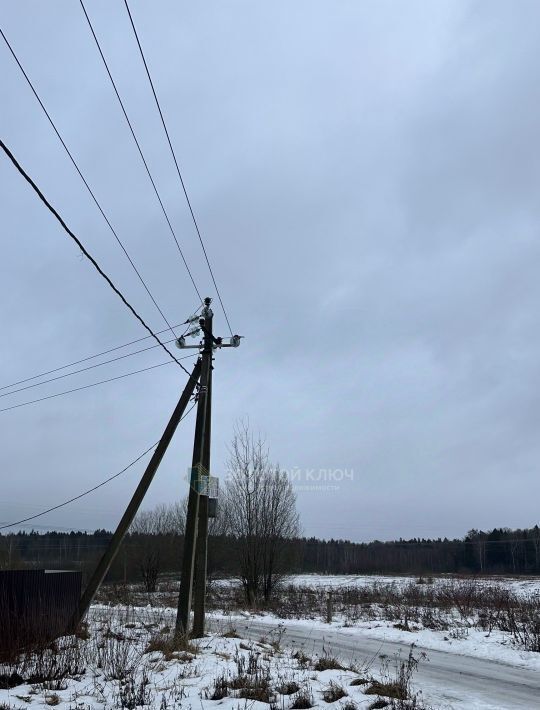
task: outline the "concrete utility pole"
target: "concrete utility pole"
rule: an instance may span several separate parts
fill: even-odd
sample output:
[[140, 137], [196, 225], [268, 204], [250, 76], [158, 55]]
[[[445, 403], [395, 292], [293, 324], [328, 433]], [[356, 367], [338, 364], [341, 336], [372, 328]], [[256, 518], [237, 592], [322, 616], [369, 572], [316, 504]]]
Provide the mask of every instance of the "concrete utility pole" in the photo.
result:
[[[210, 307], [211, 298], [204, 298], [205, 306], [198, 322], [203, 333], [201, 375], [197, 415], [190, 482], [179, 595], [176, 628], [176, 635], [188, 635], [192, 600], [194, 596], [194, 614], [193, 637], [204, 636], [207, 565], [207, 549], [209, 506], [212, 484], [218, 482], [210, 474], [211, 426], [212, 370], [213, 352], [223, 348], [240, 346], [241, 336], [233, 335], [227, 344], [223, 338], [216, 338], [213, 334], [213, 313]], [[186, 346], [184, 338], [179, 338], [177, 344], [180, 348], [201, 346]]]
[[210, 446], [209, 435], [207, 444], [207, 424], [210, 418], [210, 413], [207, 404], [209, 400], [209, 385], [211, 378], [213, 344], [212, 325], [213, 313], [210, 307], [211, 299], [206, 298], [200, 321], [204, 336], [203, 342], [201, 374], [190, 482], [182, 564], [179, 597], [176, 624], [176, 635], [187, 635], [189, 631], [189, 620], [191, 607], [193, 586], [200, 500], [201, 479], [203, 475], [209, 476], [209, 470], [204, 467], [205, 450], [209, 452]]
[[198, 360], [186, 385], [155, 451], [149, 463], [105, 552], [91, 578], [81, 598], [76, 623], [80, 622], [87, 611], [98, 589], [106, 575], [131, 524], [150, 485], [194, 391], [201, 372], [201, 361]]
[[[203, 637], [205, 632], [205, 608], [207, 573], [207, 560], [209, 509], [209, 490], [206, 495], [200, 495], [195, 566], [194, 595], [194, 615], [192, 635], [196, 638]], [[203, 473], [207, 472], [208, 479], [207, 483], [209, 488], [211, 437], [211, 415], [212, 393], [212, 366], [208, 378], [208, 390], [206, 408], [206, 417], [205, 436], [203, 448]]]

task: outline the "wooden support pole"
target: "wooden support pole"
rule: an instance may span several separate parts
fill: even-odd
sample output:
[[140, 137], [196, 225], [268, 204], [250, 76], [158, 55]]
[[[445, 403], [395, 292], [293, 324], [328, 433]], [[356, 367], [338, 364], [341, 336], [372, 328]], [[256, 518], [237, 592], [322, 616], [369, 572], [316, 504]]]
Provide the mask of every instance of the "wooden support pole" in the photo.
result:
[[86, 613], [98, 589], [106, 575], [132, 522], [151, 483], [193, 393], [201, 372], [201, 361], [198, 360], [186, 385], [156, 449], [149, 463], [105, 552], [91, 578], [80, 600], [76, 622], [78, 624]]
[[330, 589], [327, 593], [327, 611], [326, 620], [328, 624], [332, 623], [333, 611], [333, 599], [332, 597], [333, 593]]

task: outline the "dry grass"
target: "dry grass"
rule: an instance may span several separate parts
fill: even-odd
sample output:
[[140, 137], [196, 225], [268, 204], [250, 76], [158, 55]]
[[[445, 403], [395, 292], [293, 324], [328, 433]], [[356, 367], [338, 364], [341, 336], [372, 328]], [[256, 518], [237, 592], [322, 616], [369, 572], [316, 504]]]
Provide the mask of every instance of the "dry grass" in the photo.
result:
[[311, 658], [301, 651], [294, 652], [292, 657], [297, 660], [301, 668], [307, 668], [311, 663]]
[[299, 691], [295, 697], [292, 704], [290, 706], [291, 710], [307, 710], [315, 706], [315, 704], [312, 691], [310, 687], [306, 686]]
[[330, 682], [328, 688], [323, 691], [323, 698], [325, 702], [330, 703], [335, 702], [347, 696], [347, 693], [342, 686], [334, 682]]
[[[426, 628], [441, 631], [459, 626], [487, 631], [498, 630], [511, 634], [515, 643], [527, 650], [540, 652], [540, 598], [538, 594], [520, 595], [497, 584], [481, 583], [469, 578], [438, 580], [436, 584], [432, 576], [423, 576], [401, 586], [392, 582], [378, 581], [360, 586], [339, 588], [333, 591], [334, 612], [349, 627], [360, 621], [379, 619], [391, 622], [401, 629]], [[280, 593], [263, 608], [283, 619], [326, 619], [327, 590], [289, 585], [281, 588]], [[209, 608], [217, 610], [247, 609], [242, 597], [234, 587], [216, 587], [210, 594]]]
[[206, 697], [211, 700], [220, 700], [231, 695], [238, 698], [257, 701], [270, 704], [274, 695], [270, 683], [270, 677], [258, 672], [252, 675], [246, 674], [240, 674], [231, 678], [221, 674], [214, 682], [211, 692], [206, 691]]
[[399, 700], [405, 700], [407, 697], [406, 691], [402, 688], [398, 682], [383, 682], [375, 681], [364, 691], [366, 695], [377, 695], [391, 698]]
[[195, 644], [185, 635], [168, 635], [159, 633], [151, 636], [146, 646], [145, 651], [146, 654], [154, 652], [161, 652], [166, 660], [170, 660], [174, 659], [185, 662], [190, 661], [199, 653], [199, 647]]
[[326, 655], [319, 658], [316, 662], [314, 666], [314, 670], [318, 671], [333, 670], [344, 670], [343, 666], [337, 659], [328, 655]]
[[300, 690], [300, 686], [294, 681], [286, 681], [277, 686], [276, 689], [277, 693], [284, 695], [292, 695]]
[[222, 675], [215, 679], [214, 684], [213, 690], [211, 694], [206, 693], [207, 699], [214, 700], [221, 700], [229, 695], [229, 688], [227, 678], [223, 675]]

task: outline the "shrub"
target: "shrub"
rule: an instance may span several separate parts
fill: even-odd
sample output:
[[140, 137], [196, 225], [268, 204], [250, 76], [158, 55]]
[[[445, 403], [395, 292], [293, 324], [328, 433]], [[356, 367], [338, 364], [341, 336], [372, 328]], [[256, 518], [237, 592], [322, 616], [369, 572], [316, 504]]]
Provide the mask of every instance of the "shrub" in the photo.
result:
[[227, 678], [223, 675], [217, 677], [214, 681], [213, 689], [211, 693], [206, 692], [206, 698], [212, 700], [221, 700], [229, 695], [229, 690]]
[[293, 702], [290, 706], [291, 710], [307, 710], [310, 708], [314, 707], [315, 704], [311, 687], [307, 686], [299, 690], [299, 691], [295, 697]]
[[296, 651], [292, 654], [293, 659], [297, 660], [299, 665], [301, 668], [305, 668], [310, 665], [311, 661], [310, 657], [309, 657], [301, 651]]
[[323, 691], [323, 698], [327, 703], [331, 703], [341, 699], [347, 695], [347, 694], [343, 687], [332, 681], [331, 681], [328, 688]]
[[398, 682], [384, 682], [374, 681], [370, 687], [365, 690], [365, 694], [370, 695], [378, 695], [396, 699], [403, 700], [407, 698], [407, 694], [404, 694], [405, 692]]
[[395, 677], [390, 677], [387, 665], [383, 670], [383, 680], [379, 681], [373, 681], [369, 688], [364, 691], [366, 695], [377, 695], [392, 699], [390, 705], [397, 710], [415, 709], [420, 710], [417, 697], [411, 693], [411, 681], [413, 673], [417, 670], [419, 661], [414, 655], [414, 645], [411, 645], [407, 659], [396, 664], [396, 668]]
[[120, 708], [128, 710], [134, 710], [138, 707], [143, 707], [149, 705], [151, 701], [151, 694], [148, 686], [150, 681], [145, 668], [137, 679], [134, 674], [123, 680], [120, 684], [118, 695], [118, 704]]
[[314, 670], [318, 671], [333, 670], [343, 670], [343, 667], [336, 658], [331, 656], [326, 655], [319, 658], [316, 662], [314, 666]]
[[279, 694], [286, 695], [291, 695], [298, 692], [300, 688], [298, 684], [294, 681], [286, 681], [277, 686], [276, 690]]
[[145, 649], [145, 653], [160, 652], [163, 654], [166, 660], [171, 660], [174, 656], [177, 660], [190, 661], [197, 654], [199, 650], [198, 646], [191, 641], [186, 635], [167, 635], [159, 633], [152, 636], [149, 640]]

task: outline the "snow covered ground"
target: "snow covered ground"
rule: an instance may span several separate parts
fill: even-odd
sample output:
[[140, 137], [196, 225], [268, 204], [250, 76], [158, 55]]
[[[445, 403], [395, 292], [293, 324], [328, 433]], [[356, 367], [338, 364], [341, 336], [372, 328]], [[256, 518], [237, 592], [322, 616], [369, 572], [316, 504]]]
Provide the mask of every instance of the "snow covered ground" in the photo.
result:
[[[540, 653], [526, 650], [511, 633], [498, 629], [495, 623], [484, 629], [478, 619], [478, 598], [482, 604], [485, 590], [496, 588], [509, 591], [521, 599], [540, 599], [540, 579], [498, 577], [463, 579], [447, 576], [435, 577], [428, 583], [418, 584], [418, 578], [410, 576], [344, 575], [294, 575], [286, 579], [285, 586], [320, 591], [333, 591], [335, 601], [332, 625], [325, 623], [325, 601], [311, 604], [308, 597], [300, 597], [293, 606], [300, 619], [291, 618], [289, 608], [284, 604], [289, 620], [314, 630], [340, 629], [344, 634], [365, 636], [383, 641], [414, 644], [423, 648], [476, 657], [533, 669], [540, 670]], [[422, 601], [414, 601], [414, 592], [429, 594], [446, 588], [455, 596], [458, 602], [465, 602], [470, 589], [476, 599], [469, 612], [451, 607], [454, 599], [442, 609], [421, 607]], [[344, 601], [346, 597], [337, 593], [344, 590], [361, 588], [382, 590], [381, 594], [367, 597], [379, 601], [368, 603], [357, 602], [347, 605]], [[259, 613], [252, 617], [263, 623], [280, 624], [280, 614]], [[384, 590], [393, 588], [402, 592], [412, 589], [413, 601], [405, 594], [388, 596]], [[497, 598], [491, 613], [495, 616], [501, 613], [496, 606]], [[461, 589], [452, 587], [453, 583], [465, 586]], [[287, 589], [282, 592], [282, 597], [287, 598]], [[228, 609], [229, 613], [235, 614], [234, 609]], [[230, 581], [220, 582], [226, 586]]]
[[248, 614], [227, 614], [213, 613], [212, 618], [234, 625], [239, 625], [243, 629], [253, 622], [258, 629], [262, 624], [274, 629], [291, 626], [303, 629], [313, 636], [329, 636], [332, 632], [337, 631], [359, 642], [364, 638], [379, 640], [383, 646], [386, 642], [408, 645], [414, 644], [419, 649], [431, 650], [483, 659], [536, 671], [540, 671], [540, 653], [524, 650], [512, 642], [508, 634], [498, 631], [488, 633], [474, 629], [463, 629], [457, 634], [450, 631], [439, 631], [411, 626], [411, 630], [407, 631], [387, 621], [382, 620], [372, 621], [358, 621], [352, 626], [343, 624], [338, 618], [329, 624], [321, 620], [301, 619], [292, 621], [282, 619], [275, 615], [266, 613]]
[[[313, 650], [324, 644], [333, 644], [334, 653], [353, 653], [356, 659], [370, 655], [403, 653], [412, 644], [428, 654], [429, 662], [419, 670], [418, 681], [428, 697], [442, 707], [515, 708], [540, 707], [540, 652], [528, 649], [515, 628], [512, 634], [506, 621], [513, 619], [523, 629], [539, 625], [540, 579], [503, 577], [475, 578], [459, 578], [448, 575], [426, 579], [411, 576], [345, 575], [296, 575], [286, 580], [277, 613], [239, 613], [233, 609], [216, 617], [238, 624], [244, 635], [268, 627], [284, 626], [291, 643], [303, 643]], [[334, 607], [332, 624], [325, 623], [326, 591], [333, 591]], [[522, 607], [512, 618], [511, 611], [517, 599]], [[292, 586], [299, 594], [290, 591]]]
[[[204, 710], [216, 707], [224, 710], [278, 708], [324, 707], [351, 710], [368, 708], [387, 692], [396, 693], [395, 668], [345, 668], [328, 654], [310, 656], [280, 647], [280, 634], [243, 641], [228, 627], [203, 639], [178, 646], [172, 643], [169, 625], [174, 617], [171, 610], [98, 608], [93, 608], [86, 638], [68, 637], [60, 640], [56, 646], [16, 664], [0, 666], [0, 686], [12, 686], [0, 690], [0, 708], [56, 707], [62, 710], [92, 710], [96, 708], [200, 708]], [[399, 687], [407, 687], [406, 678]]]
[[[411, 693], [420, 693], [417, 704], [388, 706], [466, 710], [529, 710], [540, 706], [540, 653], [525, 650], [510, 633], [499, 630], [482, 630], [477, 620], [447, 605], [438, 611], [439, 628], [423, 625], [423, 610], [414, 607], [416, 596], [436, 589], [455, 582], [449, 576], [419, 581], [414, 577], [296, 575], [288, 579], [281, 595], [288, 618], [281, 618], [278, 613], [248, 613], [229, 605], [209, 613], [209, 636], [192, 646], [177, 649], [168, 641], [176, 610], [167, 607], [165, 590], [145, 600], [153, 602], [146, 607], [96, 605], [92, 607], [87, 638], [61, 640], [57, 647], [19, 663], [0, 666], [0, 709], [55, 706], [63, 710], [93, 710], [97, 708], [185, 708], [237, 710], [287, 710], [306, 705], [340, 710], [363, 710], [378, 702], [394, 702], [383, 694], [395, 682], [400, 664], [407, 661], [411, 647], [420, 664], [415, 671], [411, 666]], [[509, 590], [526, 600], [540, 593], [539, 579], [491, 578], [464, 581], [486, 594], [493, 586]], [[237, 580], [212, 582], [219, 592], [213, 601], [232, 601]], [[347, 595], [339, 592], [350, 589], [377, 590], [368, 603], [354, 593], [349, 607], [345, 602]], [[336, 602], [331, 624], [325, 623], [326, 593], [333, 589]], [[316, 660], [323, 658], [333, 667], [323, 670]], [[401, 594], [386, 593], [395, 587]], [[130, 593], [145, 596], [131, 588]]]
[[[417, 647], [414, 652], [422, 658], [413, 681], [413, 688], [421, 689], [426, 700], [435, 708], [461, 710], [528, 710], [539, 707], [540, 687], [540, 678], [537, 670], [506, 663], [500, 660], [485, 660], [480, 657], [441, 650], [426, 650]], [[356, 663], [360, 665], [368, 660], [405, 658], [411, 647], [392, 640], [372, 638], [361, 631], [351, 633], [350, 629], [325, 628], [289, 620], [277, 623], [268, 616], [262, 619], [258, 618], [234, 619], [240, 634], [254, 638], [272, 628], [279, 629], [282, 644], [311, 653], [326, 651], [348, 663]]]
[[[298, 587], [303, 587], [317, 589], [333, 589], [368, 586], [375, 584], [391, 584], [397, 587], [402, 588], [423, 578], [418, 576], [396, 575], [331, 575], [309, 574], [299, 574], [286, 577], [285, 583]], [[472, 581], [476, 584], [486, 586], [497, 586], [508, 589], [517, 594], [523, 594], [540, 593], [540, 577], [511, 577], [505, 576], [471, 577], [462, 578], [451, 575], [442, 575], [428, 578], [435, 585], [440, 585], [453, 580], [462, 580]], [[227, 586], [233, 584], [238, 584], [238, 580], [232, 579], [216, 580], [213, 584]], [[424, 574], [423, 579], [428, 579]]]

